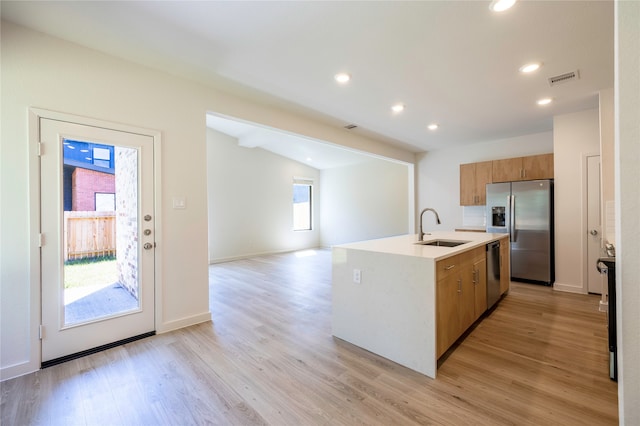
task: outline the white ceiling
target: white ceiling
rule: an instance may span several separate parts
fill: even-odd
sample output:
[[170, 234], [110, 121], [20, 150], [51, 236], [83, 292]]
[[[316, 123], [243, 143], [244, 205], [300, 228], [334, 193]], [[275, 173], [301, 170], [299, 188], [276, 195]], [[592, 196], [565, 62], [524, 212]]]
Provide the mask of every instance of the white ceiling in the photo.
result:
[[258, 147], [282, 156], [290, 158], [320, 170], [354, 165], [372, 160], [373, 157], [340, 147], [329, 143], [266, 128], [256, 125], [211, 114], [207, 114], [206, 122], [208, 127], [237, 139], [239, 145], [248, 148]]
[[[352, 123], [358, 126], [355, 132], [417, 152], [552, 130], [552, 116], [598, 106], [598, 90], [613, 87], [613, 1], [520, 1], [510, 10], [499, 15], [488, 10], [489, 1], [211, 1], [189, 2], [164, 1], [108, 2], [15, 2], [1, 1], [2, 18], [111, 54], [176, 74], [340, 127]], [[550, 88], [546, 78], [579, 69], [580, 79]], [[517, 68], [531, 60], [543, 62], [543, 68], [531, 75], [521, 75]], [[332, 78], [339, 71], [349, 72], [353, 78], [347, 86], [338, 85]], [[554, 97], [553, 104], [540, 108], [534, 101], [544, 96]], [[389, 108], [397, 101], [406, 104], [406, 111], [394, 115]], [[433, 121], [441, 126], [435, 133], [425, 127]]]

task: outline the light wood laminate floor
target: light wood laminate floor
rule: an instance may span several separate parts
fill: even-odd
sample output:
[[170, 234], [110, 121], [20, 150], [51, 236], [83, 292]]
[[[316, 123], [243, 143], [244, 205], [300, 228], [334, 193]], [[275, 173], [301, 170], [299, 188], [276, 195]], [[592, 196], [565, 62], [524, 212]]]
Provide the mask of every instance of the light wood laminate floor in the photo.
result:
[[400, 425], [423, 424], [464, 425], [617, 425], [617, 385], [609, 380], [605, 314], [598, 312], [598, 297], [555, 292], [546, 287], [515, 283], [496, 309], [483, 319], [441, 364], [435, 381], [331, 336], [331, 262], [329, 250], [316, 250], [314, 256], [298, 257], [292, 253], [235, 261], [210, 267], [210, 299], [213, 321], [135, 342], [1, 383], [1, 425], [179, 425], [202, 424], [239, 425]]

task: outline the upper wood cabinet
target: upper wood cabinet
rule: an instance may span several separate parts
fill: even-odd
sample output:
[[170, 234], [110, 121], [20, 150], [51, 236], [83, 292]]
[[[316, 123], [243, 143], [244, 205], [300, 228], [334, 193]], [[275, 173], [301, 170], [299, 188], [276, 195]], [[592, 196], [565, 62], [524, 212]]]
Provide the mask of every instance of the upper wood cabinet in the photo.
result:
[[466, 164], [460, 164], [460, 205], [464, 206], [481, 205], [486, 205], [486, 183], [492, 183], [492, 161]]
[[543, 179], [551, 179], [554, 177], [553, 172], [553, 154], [543, 154], [541, 155], [522, 157], [500, 160], [494, 160], [492, 166], [492, 182], [504, 182]]
[[522, 157], [523, 175], [523, 180], [550, 179], [554, 178], [554, 158], [553, 154], [543, 154], [534, 156]]

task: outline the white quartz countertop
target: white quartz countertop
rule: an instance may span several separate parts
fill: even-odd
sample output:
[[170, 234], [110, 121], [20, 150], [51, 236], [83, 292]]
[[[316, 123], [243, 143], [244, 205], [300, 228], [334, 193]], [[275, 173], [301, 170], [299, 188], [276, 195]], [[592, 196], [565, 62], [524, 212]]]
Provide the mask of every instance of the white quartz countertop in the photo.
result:
[[416, 244], [418, 241], [418, 234], [411, 234], [365, 241], [334, 246], [341, 248], [394, 254], [418, 257], [437, 260], [443, 259], [461, 253], [465, 252], [497, 240], [504, 237], [509, 234], [499, 233], [493, 233], [441, 231], [436, 231], [424, 236], [424, 241], [441, 240], [447, 240], [468, 241], [461, 245], [454, 247], [433, 246]]

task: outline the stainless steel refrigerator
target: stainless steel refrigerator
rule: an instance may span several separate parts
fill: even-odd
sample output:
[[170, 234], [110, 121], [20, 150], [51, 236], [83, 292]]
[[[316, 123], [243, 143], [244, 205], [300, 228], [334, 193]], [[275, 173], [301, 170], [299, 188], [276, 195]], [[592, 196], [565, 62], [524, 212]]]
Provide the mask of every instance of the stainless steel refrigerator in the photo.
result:
[[511, 275], [512, 280], [551, 285], [555, 281], [553, 227], [553, 180], [534, 180], [527, 181], [487, 184], [486, 189], [486, 208], [487, 232], [510, 233]]

